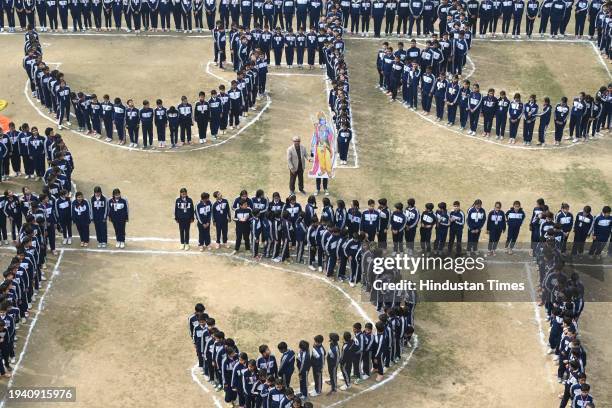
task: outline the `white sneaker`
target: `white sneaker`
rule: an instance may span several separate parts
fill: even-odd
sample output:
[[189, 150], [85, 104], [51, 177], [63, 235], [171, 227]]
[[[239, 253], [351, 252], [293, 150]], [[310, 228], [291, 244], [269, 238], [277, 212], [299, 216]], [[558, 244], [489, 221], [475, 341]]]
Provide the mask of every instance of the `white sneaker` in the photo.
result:
[[315, 266], [311, 265], [309, 265], [308, 268], [313, 271], [317, 270], [316, 269]]
[[189, 244], [185, 244], [184, 246], [184, 250], [187, 251], [191, 250], [190, 249], [190, 245]]
[[338, 388], [340, 389], [338, 390], [344, 391], [348, 390], [350, 387], [350, 385], [346, 386], [348, 385], [344, 384]]
[[68, 238], [67, 243], [69, 245], [73, 244], [72, 243], [72, 238]]
[[315, 391], [311, 391], [309, 394], [309, 396], [314, 397], [318, 396], [321, 394]]
[[199, 143], [202, 144], [204, 144], [204, 139], [199, 139]]
[[116, 248], [120, 248], [121, 247], [121, 243], [120, 242], [116, 242]]
[[121, 242], [120, 244], [120, 248], [123, 248], [121, 249], [125, 248], [125, 242]]

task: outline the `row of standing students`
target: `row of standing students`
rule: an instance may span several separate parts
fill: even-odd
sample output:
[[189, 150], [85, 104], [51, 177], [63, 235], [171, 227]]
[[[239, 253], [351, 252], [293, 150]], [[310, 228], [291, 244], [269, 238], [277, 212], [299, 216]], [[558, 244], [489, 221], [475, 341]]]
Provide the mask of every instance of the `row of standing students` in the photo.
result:
[[[324, 382], [329, 385], [327, 395], [346, 390], [365, 381], [374, 375], [377, 382], [381, 381], [389, 368], [400, 363], [404, 352], [412, 346], [411, 342], [414, 332], [414, 310], [416, 302], [414, 297], [404, 293], [404, 299], [388, 305], [380, 314], [377, 322], [355, 323], [350, 330], [342, 333], [330, 333], [326, 338], [322, 335], [315, 335], [312, 342], [301, 340], [294, 351], [284, 340], [278, 343], [278, 359], [266, 344], [259, 345], [257, 358], [249, 358], [248, 354], [240, 351], [235, 341], [220, 329], [217, 321], [207, 314], [203, 303], [196, 304], [195, 311], [188, 319], [189, 332], [201, 372], [205, 379], [215, 386], [216, 391], [224, 391], [224, 401], [241, 407], [270, 408], [301, 407], [308, 399], [321, 395], [324, 391]], [[311, 375], [315, 386], [309, 392], [309, 382]], [[297, 374], [296, 393], [291, 385]], [[324, 371], [329, 380], [324, 381]]]
[[523, 144], [530, 146], [537, 131], [537, 145], [545, 146], [549, 125], [554, 126], [554, 145], [561, 145], [563, 139], [570, 140], [574, 143], [581, 141], [585, 142], [602, 136], [602, 130], [608, 130], [612, 117], [612, 85], [602, 86], [592, 95], [581, 92], [568, 104], [568, 97], [563, 97], [553, 108], [550, 98], [544, 97], [540, 106], [535, 95], [530, 95], [524, 103], [520, 93], [515, 93], [510, 100], [504, 90], [497, 93], [492, 87], [484, 95], [478, 83], [473, 83], [469, 80], [461, 80], [459, 75], [441, 71], [435, 74], [432, 65], [423, 62], [420, 56], [421, 52], [417, 47], [414, 58], [410, 54], [411, 48], [405, 51], [399, 46], [397, 51], [385, 43], [379, 52], [377, 60], [377, 70], [384, 72], [379, 87], [395, 102], [401, 89], [402, 104], [414, 111], [419, 109], [419, 99], [423, 114], [429, 115], [435, 102], [435, 117], [438, 122], [443, 121], [446, 115], [446, 126], [453, 127], [458, 122], [460, 130], [468, 130], [469, 135], [475, 136], [482, 116], [482, 137], [491, 138], [494, 124], [495, 139], [501, 140], [505, 139], [507, 125], [509, 129], [508, 144], [515, 144], [518, 137], [521, 121], [523, 125], [522, 134]]
[[[584, 407], [595, 408], [594, 398], [591, 392], [591, 386], [587, 380], [587, 352], [579, 331], [579, 322], [585, 306], [585, 285], [577, 272], [568, 273], [565, 264], [567, 258], [558, 247], [553, 238], [543, 242], [539, 243], [534, 252], [539, 274], [539, 284], [538, 288], [541, 297], [538, 305], [544, 307], [549, 325], [548, 344], [549, 348], [548, 352], [553, 358], [553, 363], [556, 367], [554, 375], [563, 388], [562, 392], [559, 396], [560, 401], [559, 408], [565, 408], [569, 402], [572, 408]], [[592, 354], [589, 361], [593, 361]]]
[[[277, 262], [289, 261], [293, 254], [296, 264], [305, 263], [312, 269], [325, 270], [326, 275], [354, 285], [361, 280], [362, 271], [358, 267], [362, 258], [361, 247], [366, 242], [376, 242], [380, 248], [387, 248], [389, 232], [392, 239], [394, 253], [406, 252], [413, 255], [417, 241], [423, 253], [435, 255], [452, 254], [461, 255], [464, 250], [473, 255], [477, 253], [481, 234], [487, 234], [487, 253], [494, 256], [505, 232], [506, 236], [505, 249], [511, 255], [521, 235], [521, 227], [526, 224], [529, 230], [529, 248], [532, 252], [538, 243], [553, 238], [562, 252], [577, 256], [583, 256], [588, 238], [593, 237], [588, 253], [593, 257], [601, 257], [607, 244], [609, 254], [612, 248], [608, 243], [612, 237], [612, 219], [610, 207], [605, 204], [598, 215], [587, 205], [575, 214], [570, 211], [570, 205], [564, 202], [556, 212], [539, 198], [529, 217], [523, 209], [520, 201], [515, 201], [508, 210], [503, 209], [501, 202], [495, 202], [493, 210], [485, 211], [481, 200], [477, 200], [464, 212], [459, 201], [454, 201], [451, 206], [442, 201], [436, 205], [427, 202], [420, 211], [414, 199], [408, 199], [405, 206], [400, 201], [390, 208], [385, 198], [368, 200], [367, 208], [361, 209], [358, 199], [352, 201], [349, 209], [343, 200], [338, 200], [335, 208], [326, 196], [319, 207], [315, 196], [310, 196], [303, 207], [292, 194], [284, 202], [276, 191], [271, 200], [267, 199], [263, 190], [258, 190], [254, 198], [244, 191], [230, 204], [219, 191], [215, 192], [212, 201], [208, 193], [202, 193], [201, 200], [195, 205], [184, 188], [175, 203], [174, 215], [179, 227], [182, 249], [189, 249], [189, 233], [192, 222], [197, 222], [199, 247], [201, 251], [211, 247], [211, 227], [216, 228], [216, 247], [227, 241], [229, 223], [234, 219], [236, 236], [234, 250], [239, 251], [243, 242], [255, 258], [267, 257]], [[464, 231], [467, 231], [467, 247], [463, 247]], [[570, 252], [568, 242], [573, 243]]]

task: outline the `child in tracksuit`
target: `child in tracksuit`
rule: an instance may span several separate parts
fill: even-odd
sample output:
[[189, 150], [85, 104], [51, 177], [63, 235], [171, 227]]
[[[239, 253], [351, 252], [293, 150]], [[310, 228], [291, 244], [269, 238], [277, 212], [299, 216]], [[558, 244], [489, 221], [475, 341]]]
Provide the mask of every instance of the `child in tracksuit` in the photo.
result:
[[431, 240], [432, 230], [436, 222], [436, 216], [433, 211], [434, 205], [431, 203], [426, 203], [425, 209], [421, 215], [420, 239], [421, 245], [421, 250], [426, 254], [431, 252]]
[[508, 254], [512, 254], [515, 245], [519, 235], [521, 226], [525, 219], [525, 214], [523, 210], [519, 201], [514, 201], [512, 208], [507, 211], [505, 215], [508, 232], [507, 233], [507, 238], [505, 246]]
[[72, 203], [71, 210], [71, 217], [76, 226], [79, 233], [81, 243], [80, 247], [88, 247], [89, 243], [89, 226], [91, 222], [91, 209], [88, 201], [84, 199], [82, 192], [76, 192], [75, 199]]
[[121, 196], [121, 191], [117, 188], [115, 188], [112, 193], [112, 198], [108, 201], [109, 213], [109, 218], [114, 227], [116, 238], [116, 247], [121, 249], [125, 248], [126, 223], [129, 221], [129, 213], [128, 200]]
[[108, 205], [107, 198], [102, 193], [101, 187], [97, 186], [94, 189], [94, 193], [91, 198], [91, 205], [92, 219], [95, 227], [96, 239], [98, 243], [97, 248], [105, 248], [107, 245], [107, 231]]
[[468, 238], [467, 250], [473, 257], [478, 250], [478, 242], [482, 228], [485, 226], [486, 220], [486, 216], [485, 211], [482, 207], [482, 200], [477, 199], [467, 213]]
[[403, 246], [404, 230], [406, 226], [407, 222], [407, 218], [403, 212], [403, 204], [399, 202], [395, 204], [395, 209], [390, 218], [390, 225], [392, 234], [393, 246], [393, 254], [400, 253], [404, 252]]
[[311, 361], [311, 357], [309, 347], [309, 343], [302, 339], [299, 343], [299, 351], [296, 359], [298, 371], [300, 392], [302, 398], [307, 398], [308, 394], [308, 373], [310, 369]]
[[488, 254], [495, 256], [498, 243], [500, 239], [502, 234], [506, 229], [505, 215], [501, 208], [501, 202], [496, 202], [493, 210], [489, 212], [486, 225], [487, 232], [489, 235]]
[[323, 368], [325, 360], [326, 354], [323, 344], [324, 339], [322, 335], [318, 335], [314, 337], [314, 342], [313, 347], [311, 353], [311, 364], [313, 375], [314, 386], [314, 390], [310, 392], [309, 396], [315, 397], [321, 394], [322, 390], [323, 382]]
[[222, 239], [224, 244], [230, 247], [227, 243], [228, 225], [231, 220], [230, 210], [228, 201], [222, 196], [221, 192], [217, 191], [212, 194], [216, 201], [213, 205], [213, 220], [216, 230], [216, 248], [218, 249]]
[[234, 219], [236, 223], [236, 238], [234, 254], [240, 250], [241, 241], [244, 240], [246, 250], [250, 252], [250, 224], [252, 216], [252, 210], [248, 206], [248, 201], [245, 199], [241, 199], [239, 208], [235, 210]]
[[197, 221], [198, 231], [198, 245], [201, 252], [206, 248], [210, 248], [211, 239], [210, 236], [210, 228], [212, 213], [212, 205], [209, 198], [210, 198], [209, 193], [203, 192], [201, 195], [201, 199], [195, 209], [195, 217]]
[[63, 190], [59, 192], [59, 196], [55, 203], [55, 212], [57, 215], [60, 226], [62, 231], [63, 239], [62, 243], [65, 245], [70, 245], [72, 242], [72, 231], [71, 204], [69, 195], [69, 191]]
[[436, 218], [436, 236], [434, 244], [434, 254], [439, 256], [443, 252], [445, 247], [447, 234], [450, 224], [450, 220], [445, 201], [438, 204], [438, 208], [435, 214]]

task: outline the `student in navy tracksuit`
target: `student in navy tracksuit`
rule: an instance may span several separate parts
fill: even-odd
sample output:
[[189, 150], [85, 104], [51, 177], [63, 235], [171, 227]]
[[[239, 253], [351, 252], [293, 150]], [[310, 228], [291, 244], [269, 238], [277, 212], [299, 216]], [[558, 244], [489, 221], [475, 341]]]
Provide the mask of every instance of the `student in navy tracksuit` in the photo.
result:
[[153, 130], [154, 112], [150, 105], [149, 100], [143, 100], [143, 106], [139, 112], [139, 116], [142, 127], [143, 145], [143, 149], [153, 146]]
[[228, 225], [231, 220], [230, 207], [228, 201], [222, 196], [221, 192], [217, 191], [212, 194], [216, 201], [213, 204], [213, 220], [216, 230], [216, 248], [218, 248], [222, 240], [227, 246]]
[[91, 198], [90, 203], [92, 215], [92, 219], [95, 227], [96, 239], [98, 243], [97, 248], [105, 248], [107, 245], [107, 229], [108, 207], [108, 203], [106, 198], [102, 193], [101, 187], [97, 186], [94, 189], [94, 193]]
[[593, 257], [601, 258], [601, 254], [611, 236], [612, 219], [610, 206], [604, 206], [601, 213], [593, 221], [592, 231], [593, 239], [592, 245], [589, 251], [589, 255]]
[[139, 131], [140, 120], [139, 115], [139, 109], [135, 108], [132, 98], [127, 101], [128, 106], [125, 113], [126, 117], [126, 125], [130, 142], [129, 147], [138, 147]]
[[208, 101], [209, 111], [209, 122], [211, 135], [213, 140], [217, 140], [217, 135], [218, 135], [221, 122], [222, 110], [222, 104], [220, 99], [217, 95], [217, 91], [213, 89], [210, 93], [211, 97]]
[[45, 152], [44, 148], [45, 138], [40, 135], [37, 127], [32, 127], [32, 134], [28, 140], [27, 147], [27, 152], [31, 164], [30, 167], [30, 174], [27, 175], [28, 178], [34, 178], [33, 174], [36, 173], [36, 180], [38, 180], [45, 174]]
[[379, 230], [380, 224], [380, 217], [379, 213], [375, 208], [375, 201], [371, 199], [368, 202], [368, 209], [363, 212], [361, 216], [361, 222], [360, 226], [362, 231], [366, 233], [369, 241], [374, 242], [376, 234]]
[[573, 105], [570, 112], [569, 134], [569, 138], [573, 138], [574, 143], [578, 142], [581, 137], [582, 137], [581, 126], [583, 116], [586, 110], [585, 97], [585, 93], [581, 92], [578, 97], [574, 98]]
[[585, 206], [582, 211], [577, 214], [575, 218], [573, 227], [574, 231], [574, 241], [571, 254], [573, 256], [577, 255], [582, 256], [586, 240], [591, 233], [593, 222], [594, 217], [591, 213], [591, 206]]
[[510, 104], [508, 110], [510, 122], [510, 129], [509, 144], [515, 144], [521, 117], [523, 116], [524, 106], [521, 101], [521, 97], [519, 93], [516, 93], [513, 100]]
[[310, 369], [311, 359], [310, 351], [308, 342], [302, 339], [299, 343], [299, 350], [296, 357], [299, 380], [300, 394], [306, 399], [308, 395], [308, 373]]
[[446, 202], [442, 202], [438, 204], [438, 208], [435, 213], [436, 219], [436, 225], [435, 229], [436, 233], [434, 244], [434, 255], [441, 255], [445, 248], [446, 240], [450, 224], [450, 218], [446, 206]]
[[443, 119], [446, 91], [448, 86], [448, 82], [446, 79], [446, 75], [444, 72], [440, 72], [438, 78], [434, 83], [433, 90], [433, 95], [435, 100], [436, 106], [436, 119], [439, 123]]
[[175, 200], [174, 217], [179, 227], [181, 249], [185, 250], [189, 250], [189, 241], [191, 224], [194, 220], [194, 204], [192, 199], [188, 196], [186, 188], [180, 188], [180, 196]]
[[540, 118], [538, 129], [538, 146], [545, 146], [545, 135], [549, 125], [551, 118], [552, 114], [552, 110], [550, 98], [545, 96], [543, 105], [541, 111], [538, 115]]
[[420, 239], [421, 249], [425, 255], [431, 252], [431, 241], [432, 231], [437, 222], [436, 216], [433, 211], [434, 207], [433, 203], [425, 203], [425, 209], [421, 215]]
[[281, 355], [280, 360], [278, 366], [278, 375], [283, 381], [284, 387], [289, 387], [291, 383], [291, 378], [294, 372], [295, 366], [295, 352], [288, 348], [287, 344], [282, 340], [277, 347]]
[[168, 128], [170, 133], [171, 149], [176, 148], [178, 143], [179, 121], [180, 123], [179, 116], [179, 112], [174, 106], [170, 106], [167, 111]]
[[125, 248], [126, 230], [126, 224], [129, 220], [129, 211], [128, 200], [121, 196], [121, 191], [117, 188], [115, 188], [112, 193], [112, 197], [108, 202], [108, 216], [114, 228], [116, 237], [116, 248]]
[[195, 121], [197, 124], [198, 129], [199, 143], [202, 144], [206, 142], [208, 124], [209, 120], [209, 107], [208, 102], [205, 98], [206, 96], [204, 91], [200, 91], [198, 97], [199, 95], [199, 100], [195, 104], [194, 113]]
[[473, 256], [478, 250], [478, 242], [482, 228], [486, 225], [487, 217], [485, 211], [482, 207], [482, 201], [478, 199], [474, 202], [473, 206], [469, 208], [467, 214], [468, 236], [468, 242], [466, 250]]
[[460, 122], [460, 130], [464, 130], [467, 124], [468, 117], [469, 97], [471, 92], [470, 89], [470, 80], [464, 80], [460, 89], [459, 94], [459, 100]]
[[428, 65], [425, 69], [426, 72], [421, 76], [421, 98], [422, 108], [425, 115], [429, 115], [431, 109], [431, 105], [433, 94], [433, 86], [435, 81], [435, 77], [432, 73], [432, 67]]
[[70, 245], [72, 242], [72, 221], [71, 204], [69, 194], [69, 192], [65, 190], [61, 190], [59, 193], [59, 198], [55, 202], [55, 210], [62, 233], [63, 237], [62, 243], [65, 245]]
[[252, 216], [252, 210], [249, 206], [249, 202], [247, 199], [241, 198], [239, 202], [239, 207], [235, 209], [234, 218], [235, 223], [236, 221], [236, 228], [235, 226], [236, 234], [235, 248], [234, 252], [238, 252], [240, 248], [241, 241], [244, 240], [246, 250], [250, 252], [250, 224]]
[[181, 144], [191, 144], [191, 128], [193, 124], [193, 112], [192, 105], [188, 101], [186, 96], [181, 96], [181, 103], [177, 107], [179, 114], [180, 138]]
[[501, 202], [496, 202], [493, 210], [490, 211], [487, 218], [486, 227], [487, 234], [489, 235], [488, 250], [488, 255], [495, 255], [498, 244], [502, 234], [506, 229], [506, 222], [505, 215], [501, 207], [502, 207]]
[[91, 208], [89, 202], [85, 200], [82, 192], [77, 192], [75, 195], [75, 199], [72, 203], [71, 208], [71, 217], [77, 228], [81, 243], [80, 247], [88, 247], [90, 234], [89, 231], [89, 226], [91, 222]]
[[525, 219], [525, 214], [523, 210], [519, 201], [514, 201], [513, 206], [505, 214], [507, 229], [507, 238], [505, 246], [506, 250], [508, 254], [512, 254], [520, 232], [520, 229]]
[[406, 223], [405, 234], [406, 248], [410, 256], [412, 256], [414, 249], [414, 245], [416, 234], [417, 229], [420, 219], [420, 213], [416, 206], [415, 199], [410, 197], [407, 201], [407, 205], [404, 213], [406, 216]]
[[199, 232], [198, 245], [202, 252], [204, 248], [208, 248], [211, 242], [210, 233], [210, 228], [212, 216], [212, 202], [211, 204], [209, 193], [203, 192], [201, 195], [201, 199], [195, 209], [195, 217], [197, 221], [198, 231]]
[[506, 96], [506, 92], [502, 90], [499, 97], [497, 101], [497, 106], [495, 115], [496, 125], [496, 140], [503, 140], [505, 134], [505, 130], [507, 121], [508, 111], [510, 102]]
[[447, 126], [454, 126], [456, 118], [456, 114], [458, 105], [460, 89], [458, 82], [460, 76], [454, 75], [451, 83], [447, 85], [445, 96], [445, 101], [447, 108]]
[[168, 124], [168, 111], [163, 105], [163, 101], [160, 99], [156, 99], [156, 107], [154, 110], [154, 121], [156, 129], [158, 144], [160, 148], [165, 148], [166, 132], [166, 128]]
[[118, 144], [125, 145], [125, 137], [126, 115], [126, 107], [122, 103], [120, 98], [115, 98], [114, 100], [112, 117], [118, 136], [119, 140]]
[[528, 102], [524, 106], [523, 113], [524, 111], [523, 131], [523, 135], [524, 145], [531, 145], [532, 141], [535, 124], [538, 114], [539, 107], [536, 102], [536, 95], [530, 95]]
[[462, 242], [463, 230], [465, 222], [465, 213], [461, 210], [459, 201], [453, 201], [453, 210], [449, 213], [450, 228], [449, 226], [450, 234], [449, 232], [448, 251], [451, 255], [454, 244], [456, 247], [456, 256], [460, 255], [462, 251]]
[[468, 135], [475, 135], [477, 128], [481, 110], [482, 100], [482, 95], [480, 92], [478, 84], [474, 84], [471, 92], [468, 99], [468, 106], [470, 127], [470, 131], [468, 131]]
[[560, 145], [562, 138], [564, 129], [566, 125], [570, 110], [569, 106], [567, 104], [567, 97], [563, 96], [561, 99], [560, 103], [557, 104], [555, 108], [554, 115], [555, 132], [554, 136], [555, 140], [555, 145]]
[[556, 38], [560, 31], [562, 31], [563, 22], [567, 11], [566, 5], [564, 0], [553, 0], [550, 10], [551, 34], [552, 38]]
[[491, 135], [491, 131], [493, 123], [493, 119], [497, 110], [498, 99], [495, 96], [495, 90], [492, 88], [488, 90], [487, 96], [483, 98], [482, 103], [482, 110], [484, 122], [483, 125], [484, 138], [485, 137], [489, 138]]
[[562, 203], [560, 211], [555, 215], [555, 223], [559, 225], [563, 234], [562, 238], [561, 247], [561, 252], [564, 253], [566, 252], [567, 244], [568, 239], [574, 223], [574, 217], [570, 210], [570, 206], [566, 203]]
[[407, 223], [407, 218], [403, 211], [403, 204], [399, 202], [395, 204], [395, 209], [390, 217], [390, 226], [392, 234], [393, 248], [393, 253], [403, 253], [404, 250], [403, 245], [404, 231], [406, 227]]

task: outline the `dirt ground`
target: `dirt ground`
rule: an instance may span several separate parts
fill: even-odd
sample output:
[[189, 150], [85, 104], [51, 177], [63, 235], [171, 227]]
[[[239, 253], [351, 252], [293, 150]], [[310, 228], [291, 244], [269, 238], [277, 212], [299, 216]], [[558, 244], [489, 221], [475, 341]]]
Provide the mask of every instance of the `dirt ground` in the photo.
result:
[[[348, 328], [357, 317], [338, 293], [322, 284], [222, 257], [143, 253], [110, 254], [66, 252], [14, 385], [77, 385], [80, 407], [114, 406], [139, 407], [156, 400], [159, 406], [198, 404], [211, 407], [210, 399], [192, 380], [189, 371], [195, 360], [187, 340], [185, 317], [200, 299], [247, 350], [254, 350], [258, 342], [296, 341], [303, 337]], [[332, 198], [376, 198], [385, 195], [391, 203], [414, 196], [418, 203], [459, 200], [467, 207], [478, 196], [488, 209], [498, 199], [506, 206], [518, 198], [527, 209], [541, 195], [555, 208], [563, 201], [570, 201], [574, 211], [588, 203], [597, 208], [610, 202], [611, 137], [569, 149], [538, 151], [513, 150], [472, 140], [433, 126], [398, 105], [389, 105], [385, 96], [376, 90], [375, 53], [378, 41], [348, 41], [354, 123], [358, 134], [359, 169], [339, 169], [331, 185]], [[88, 193], [98, 184], [107, 192], [118, 186], [129, 199], [131, 212], [128, 237], [177, 237], [171, 206], [179, 188], [186, 185], [194, 199], [202, 191], [221, 190], [231, 200], [240, 189], [288, 192], [285, 152], [293, 134], [307, 140], [315, 112], [327, 108], [322, 77], [271, 76], [269, 80], [271, 106], [253, 126], [221, 147], [176, 154], [152, 154], [115, 148], [63, 131], [76, 162], [75, 181], [79, 189]], [[478, 400], [485, 406], [554, 406], [559, 386], [551, 383], [553, 368], [540, 345], [532, 302], [500, 303], [426, 303], [418, 306], [417, 317], [420, 345], [406, 369], [387, 385], [356, 398], [347, 406], [405, 407], [407, 403], [437, 407], [461, 407]], [[46, 61], [60, 63], [71, 88], [137, 100], [161, 98], [176, 104], [182, 94], [194, 100], [199, 89], [207, 92], [221, 81], [204, 72], [212, 53], [210, 38], [156, 38], [43, 36]], [[536, 43], [477, 43], [471, 55], [477, 68], [473, 77], [484, 85], [552, 96], [571, 95], [582, 89], [594, 90], [609, 80], [592, 51], [585, 45]], [[0, 98], [11, 102], [3, 113], [14, 120], [44, 127], [49, 125], [29, 104], [24, 94], [25, 75], [21, 67], [22, 36], [0, 36], [0, 56], [6, 63], [0, 81]], [[596, 312], [610, 314], [608, 302], [588, 306], [581, 328], [590, 354], [589, 371], [598, 401], [612, 401], [612, 396], [602, 388], [610, 380], [610, 348], [604, 340], [609, 329]], [[177, 244], [163, 241], [128, 242], [128, 249], [174, 251]], [[512, 55], [520, 65], [516, 78], [511, 78], [507, 55]], [[553, 56], [570, 51], [574, 65]], [[245, 324], [251, 320], [269, 326], [263, 330]], [[229, 80], [233, 76], [213, 68], [213, 73]], [[11, 181], [10, 189], [24, 183]]]

